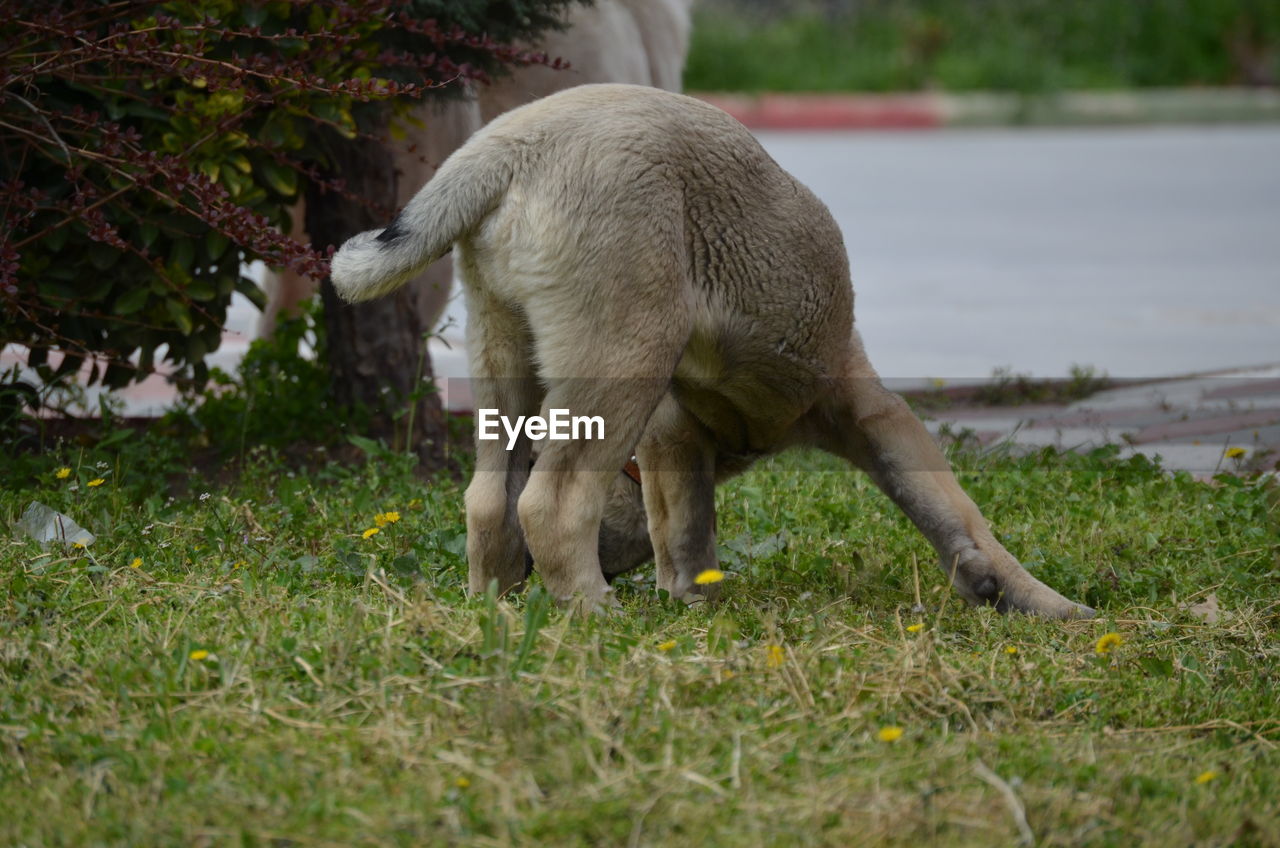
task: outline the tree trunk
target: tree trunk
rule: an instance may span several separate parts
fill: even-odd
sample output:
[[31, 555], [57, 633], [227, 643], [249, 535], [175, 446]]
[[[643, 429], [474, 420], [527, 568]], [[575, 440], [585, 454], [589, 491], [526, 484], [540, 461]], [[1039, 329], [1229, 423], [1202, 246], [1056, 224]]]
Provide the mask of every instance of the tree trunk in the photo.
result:
[[[438, 393], [429, 390], [433, 374], [423, 335], [429, 330], [422, 323], [410, 287], [367, 303], [348, 304], [340, 300], [327, 277], [321, 287], [333, 397], [340, 406], [364, 406], [372, 415], [367, 436], [384, 440], [395, 449], [414, 451], [428, 471], [444, 465], [445, 421]], [[396, 175], [389, 149], [364, 139], [348, 140], [331, 133], [327, 146], [330, 157], [328, 178], [342, 178], [350, 195], [365, 199], [374, 209], [331, 191], [323, 192], [313, 183], [307, 193], [306, 228], [315, 246], [341, 245], [345, 239], [361, 231], [382, 227], [389, 223], [396, 201]]]

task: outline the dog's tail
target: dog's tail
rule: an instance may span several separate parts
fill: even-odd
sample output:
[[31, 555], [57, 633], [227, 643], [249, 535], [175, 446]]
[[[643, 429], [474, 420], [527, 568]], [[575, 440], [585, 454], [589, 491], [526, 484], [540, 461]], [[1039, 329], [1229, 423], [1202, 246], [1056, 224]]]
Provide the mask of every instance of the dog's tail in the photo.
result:
[[345, 242], [331, 260], [331, 280], [338, 294], [349, 302], [370, 300], [391, 292], [407, 283], [428, 265], [446, 253], [455, 241], [475, 226], [497, 206], [511, 180], [511, 162], [496, 145], [486, 139], [477, 139], [448, 158], [429, 182], [415, 195], [387, 228], [360, 233]]

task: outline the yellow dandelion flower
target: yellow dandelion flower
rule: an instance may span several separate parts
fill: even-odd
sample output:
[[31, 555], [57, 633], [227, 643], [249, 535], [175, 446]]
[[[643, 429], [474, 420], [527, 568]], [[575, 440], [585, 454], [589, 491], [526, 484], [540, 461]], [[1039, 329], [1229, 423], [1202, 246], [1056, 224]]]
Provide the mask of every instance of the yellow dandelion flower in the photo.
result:
[[377, 527], [380, 528], [386, 525], [387, 521], [386, 521], [384, 513], [377, 513], [374, 517], [374, 522]]
[[894, 742], [901, 738], [904, 732], [903, 728], [896, 726], [886, 726], [879, 729], [877, 736], [880, 742], [890, 743]]
[[925, 626], [923, 623], [916, 623], [906, 627], [907, 632], [912, 633], [917, 633], [923, 630]]
[[373, 527], [367, 529], [361, 534], [363, 539], [368, 539], [380, 532], [380, 529], [377, 527]]
[[1232, 447], [1225, 452], [1225, 457], [1232, 459], [1236, 459], [1244, 457], [1247, 452], [1244, 448], [1238, 447]]
[[766, 666], [769, 668], [778, 668], [783, 664], [785, 656], [782, 646], [771, 644], [766, 646], [765, 650], [766, 656]]
[[65, 479], [70, 476], [72, 470], [68, 467], [60, 467], [55, 473], [55, 477], [58, 479]]
[[1004, 650], [1006, 654], [1013, 655], [1018, 653], [1018, 648], [1015, 646], [1007, 646]]
[[716, 569], [707, 569], [698, 574], [695, 578], [696, 585], [706, 585], [721, 582], [725, 576], [723, 571]]
[[209, 650], [199, 649], [190, 652], [189, 659], [193, 661], [202, 661], [208, 658], [210, 654]]
[[143, 562], [142, 558], [136, 557], [129, 563], [129, 567], [135, 569], [142, 567]]
[[233, 570], [237, 570], [246, 566], [246, 561], [240, 560], [233, 563], [232, 568]]
[[455, 785], [460, 789], [466, 789], [470, 787], [471, 783], [468, 778], [464, 777], [458, 777], [455, 781]]
[[86, 545], [82, 542], [77, 541], [72, 543], [72, 548], [78, 550], [86, 548]]
[[1099, 655], [1106, 655], [1112, 652], [1116, 648], [1123, 644], [1125, 640], [1119, 633], [1109, 632], [1098, 639], [1095, 645], [1095, 652]]
[[100, 486], [105, 483], [105, 478], [97, 478], [90, 481], [85, 485], [91, 488]]
[[674, 649], [678, 644], [676, 640], [668, 640], [657, 645], [657, 649], [662, 652], [668, 652]]
[[1212, 781], [1219, 777], [1219, 772], [1212, 770], [1206, 770], [1196, 777], [1194, 782], [1199, 785], [1203, 785]]
[[389, 511], [384, 513], [383, 514], [383, 518], [386, 523], [397, 523], [401, 518], [399, 511]]

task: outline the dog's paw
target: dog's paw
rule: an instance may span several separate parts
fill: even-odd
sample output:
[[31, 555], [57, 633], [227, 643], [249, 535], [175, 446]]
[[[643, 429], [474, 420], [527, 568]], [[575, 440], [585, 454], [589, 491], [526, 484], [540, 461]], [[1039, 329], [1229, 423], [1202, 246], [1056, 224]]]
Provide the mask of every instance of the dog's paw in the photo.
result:
[[576, 592], [566, 597], [557, 597], [556, 602], [563, 609], [576, 615], [589, 616], [613, 616], [621, 613], [622, 607], [613, 590], [610, 586], [605, 592]]
[[1013, 611], [1055, 619], [1079, 619], [1092, 618], [1096, 611], [1087, 606], [1071, 601], [1033, 576], [1011, 555], [1002, 549], [990, 554], [976, 547], [972, 547], [955, 556], [951, 562], [942, 561], [941, 567], [953, 580], [953, 584], [960, 595], [972, 604], [993, 606], [1002, 613]]

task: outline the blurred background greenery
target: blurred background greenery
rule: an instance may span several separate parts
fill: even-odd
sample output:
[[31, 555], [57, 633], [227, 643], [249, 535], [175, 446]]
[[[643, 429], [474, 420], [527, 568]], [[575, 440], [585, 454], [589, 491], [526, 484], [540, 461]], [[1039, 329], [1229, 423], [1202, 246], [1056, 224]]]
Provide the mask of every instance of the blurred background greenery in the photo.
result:
[[993, 90], [1035, 92], [1080, 89], [1201, 86], [1275, 86], [1280, 79], [1280, 0], [702, 0], [697, 9], [685, 82], [687, 89], [703, 91], [834, 91]]

